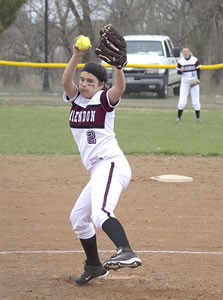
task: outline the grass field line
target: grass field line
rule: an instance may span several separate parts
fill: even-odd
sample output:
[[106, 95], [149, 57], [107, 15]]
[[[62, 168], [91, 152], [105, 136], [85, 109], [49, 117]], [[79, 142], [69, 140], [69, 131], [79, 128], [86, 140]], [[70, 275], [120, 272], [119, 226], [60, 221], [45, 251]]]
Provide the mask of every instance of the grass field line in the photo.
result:
[[[200, 251], [180, 250], [135, 250], [135, 252], [145, 254], [174, 254], [193, 255], [223, 255], [223, 251]], [[9, 251], [0, 251], [0, 255], [20, 254], [71, 254], [76, 253], [76, 254], [85, 252], [82, 250], [11, 250]], [[100, 253], [112, 253], [115, 251], [111, 250], [99, 250]]]

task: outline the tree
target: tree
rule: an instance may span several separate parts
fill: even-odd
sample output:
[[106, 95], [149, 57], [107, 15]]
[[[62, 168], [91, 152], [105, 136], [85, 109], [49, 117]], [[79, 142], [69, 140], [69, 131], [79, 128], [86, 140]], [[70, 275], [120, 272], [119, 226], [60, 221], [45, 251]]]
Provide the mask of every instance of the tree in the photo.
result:
[[0, 13], [0, 33], [2, 32], [14, 22], [17, 14], [22, 5], [26, 2], [28, 1], [26, 0], [0, 0], [0, 8], [1, 6]]
[[[68, 4], [74, 17], [76, 22], [76, 26], [80, 34], [81, 33], [82, 33], [90, 38], [91, 42], [95, 40], [94, 35], [93, 23], [91, 19], [91, 9], [89, 0], [82, 0], [78, 1], [68, 0]], [[88, 54], [84, 56], [86, 60], [90, 60], [92, 57], [91, 53], [86, 53]], [[79, 2], [76, 5], [75, 2]]]
[[[89, 36], [91, 40], [93, 48], [89, 53], [89, 56], [85, 56], [85, 61], [90, 60], [97, 60], [93, 50], [99, 38], [99, 30], [103, 26], [111, 22], [123, 35], [132, 34], [161, 34], [170, 36], [176, 46], [181, 47], [186, 44], [190, 46], [194, 54], [200, 59], [202, 64], [213, 64], [222, 62], [223, 24], [223, 4], [221, 0], [140, 0], [48, 0], [49, 5], [48, 16], [48, 30], [49, 34], [48, 51], [49, 62], [67, 62], [72, 54], [72, 45], [75, 37], [81, 34]], [[1, 33], [1, 41], [0, 56], [5, 60], [44, 62], [44, 0], [0, 0], [0, 27], [5, 29], [10, 23], [9, 19], [16, 21], [10, 27]], [[215, 72], [205, 72], [203, 76], [211, 76], [215, 84], [219, 84], [222, 79], [222, 72], [218, 70]], [[60, 69], [56, 72], [49, 70], [50, 80], [57, 79], [61, 76]], [[24, 2], [28, 2], [22, 8], [15, 19], [16, 11]], [[32, 74], [40, 74], [42, 69], [33, 69]], [[29, 71], [25, 69], [19, 69], [20, 74]], [[6, 74], [2, 71], [5, 79]], [[13, 69], [9, 72], [13, 73]]]

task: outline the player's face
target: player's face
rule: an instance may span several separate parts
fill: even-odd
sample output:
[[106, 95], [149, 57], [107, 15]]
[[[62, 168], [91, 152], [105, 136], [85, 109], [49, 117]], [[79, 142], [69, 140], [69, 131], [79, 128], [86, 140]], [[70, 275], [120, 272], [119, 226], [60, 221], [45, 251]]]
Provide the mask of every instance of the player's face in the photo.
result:
[[186, 59], [190, 57], [190, 49], [188, 48], [183, 48], [182, 53], [184, 57], [185, 59], [186, 57]]
[[99, 81], [96, 76], [95, 76], [92, 74], [85, 71], [83, 71], [80, 76], [79, 85], [79, 90], [81, 95], [85, 98], [89, 99], [93, 97], [93, 95], [104, 87], [104, 83]]

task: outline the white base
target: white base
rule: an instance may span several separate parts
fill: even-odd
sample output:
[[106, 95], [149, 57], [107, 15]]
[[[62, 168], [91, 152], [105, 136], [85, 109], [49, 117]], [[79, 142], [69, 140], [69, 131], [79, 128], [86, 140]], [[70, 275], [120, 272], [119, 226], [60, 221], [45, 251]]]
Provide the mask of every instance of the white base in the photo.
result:
[[163, 182], [189, 182], [193, 181], [193, 178], [191, 177], [180, 175], [170, 174], [166, 174], [168, 175], [164, 175], [154, 176], [150, 178], [153, 180], [155, 180]]

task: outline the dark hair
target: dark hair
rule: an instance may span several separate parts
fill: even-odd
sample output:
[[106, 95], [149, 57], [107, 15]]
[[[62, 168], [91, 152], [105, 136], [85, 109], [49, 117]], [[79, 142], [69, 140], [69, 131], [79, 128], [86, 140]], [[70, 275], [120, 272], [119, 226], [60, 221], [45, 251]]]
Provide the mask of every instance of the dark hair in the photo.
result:
[[92, 62], [87, 62], [82, 70], [82, 72], [85, 71], [94, 75], [100, 82], [104, 82], [106, 83], [108, 79], [106, 68], [101, 65], [97, 63]]

